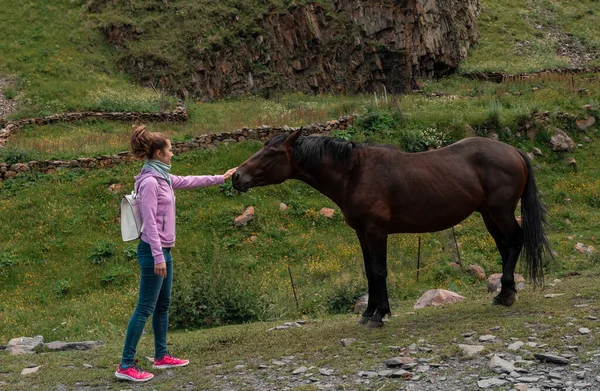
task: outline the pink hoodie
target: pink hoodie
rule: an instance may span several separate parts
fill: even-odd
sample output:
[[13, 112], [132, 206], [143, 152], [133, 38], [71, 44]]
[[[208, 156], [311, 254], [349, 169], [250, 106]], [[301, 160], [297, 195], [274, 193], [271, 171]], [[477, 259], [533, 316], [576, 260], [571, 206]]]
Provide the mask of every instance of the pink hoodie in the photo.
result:
[[206, 176], [181, 176], [169, 175], [172, 182], [172, 189], [164, 178], [156, 171], [145, 167], [135, 178], [135, 186], [141, 201], [141, 214], [144, 225], [141, 239], [150, 244], [155, 264], [165, 262], [162, 250], [163, 247], [170, 248], [174, 246], [176, 237], [175, 210], [175, 200], [174, 189], [188, 189], [216, 185], [224, 183], [224, 175]]

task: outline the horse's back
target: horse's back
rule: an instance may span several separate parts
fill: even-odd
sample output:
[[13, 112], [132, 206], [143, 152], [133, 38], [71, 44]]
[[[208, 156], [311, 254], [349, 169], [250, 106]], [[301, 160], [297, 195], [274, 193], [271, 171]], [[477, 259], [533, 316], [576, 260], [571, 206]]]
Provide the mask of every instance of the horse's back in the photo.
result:
[[351, 196], [355, 207], [367, 211], [379, 221], [376, 225], [387, 225], [389, 232], [425, 232], [445, 229], [461, 221], [475, 211], [487, 207], [490, 199], [494, 200], [500, 194], [511, 205], [516, 203], [521, 194], [527, 175], [525, 163], [517, 150], [507, 144], [484, 138], [468, 138], [441, 149], [418, 153], [408, 153], [382, 148], [376, 148], [366, 153], [361, 178], [356, 181], [357, 186]]

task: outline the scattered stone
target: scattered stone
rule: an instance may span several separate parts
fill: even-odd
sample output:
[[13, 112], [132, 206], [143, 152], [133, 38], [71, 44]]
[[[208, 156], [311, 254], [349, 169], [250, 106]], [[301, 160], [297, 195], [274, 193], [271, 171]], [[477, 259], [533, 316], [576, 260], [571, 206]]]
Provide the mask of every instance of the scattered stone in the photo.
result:
[[482, 335], [484, 336], [480, 336], [479, 339], [480, 342], [488, 342], [492, 341], [496, 339], [496, 336], [492, 335]]
[[254, 206], [250, 206], [246, 208], [246, 209], [243, 213], [243, 214], [239, 216], [234, 219], [234, 225], [237, 226], [241, 226], [246, 225], [254, 219], [255, 211]]
[[593, 246], [585, 246], [583, 243], [579, 243], [579, 242], [574, 246], [574, 250], [580, 253], [589, 255], [593, 253], [595, 249]]
[[503, 386], [503, 385], [508, 384], [508, 381], [502, 379], [494, 378], [489, 378], [491, 379], [487, 379], [479, 380], [477, 383], [478, 387], [484, 389]]
[[576, 122], [577, 125], [580, 130], [585, 130], [590, 127], [594, 125], [596, 121], [594, 116], [590, 116], [586, 119], [578, 120]]
[[468, 358], [474, 357], [475, 356], [485, 349], [485, 347], [481, 345], [471, 345], [459, 344], [458, 346]]
[[14, 338], [9, 341], [6, 349], [9, 353], [13, 355], [26, 354], [35, 354], [35, 349], [43, 347], [44, 340], [43, 336], [39, 335], [33, 338], [29, 337], [24, 337]]
[[466, 270], [477, 278], [480, 279], [485, 280], [486, 276], [484, 269], [481, 266], [472, 264], [474, 265], [468, 265], [466, 269]]
[[333, 375], [334, 371], [333, 369], [320, 368], [319, 371], [320, 374], [324, 376], [329, 376]]
[[308, 370], [308, 368], [304, 366], [301, 366], [293, 371], [292, 374], [295, 375], [306, 373]]
[[25, 368], [21, 371], [21, 375], [27, 375], [32, 374], [38, 372], [41, 367], [41, 365], [35, 365], [37, 366], [32, 366]]
[[520, 349], [524, 344], [524, 342], [520, 341], [516, 341], [508, 346], [507, 349], [512, 351], [516, 351]]
[[[412, 373], [404, 369], [394, 370], [390, 377], [395, 378], [402, 378], [406, 380], [410, 379], [412, 377]], [[417, 380], [416, 378], [413, 380]]]
[[515, 366], [511, 363], [495, 355], [491, 358], [491, 359], [489, 363], [490, 368], [494, 369], [499, 372], [502, 373], [510, 373], [515, 371]]
[[520, 377], [516, 379], [516, 381], [524, 383], [535, 383], [539, 381], [540, 379], [540, 377]]
[[83, 366], [84, 369], [92, 369], [95, 367], [92, 365], [84, 363]]
[[347, 347], [353, 344], [357, 340], [354, 338], [343, 338], [345, 339], [341, 339], [340, 342], [341, 343], [343, 347]]
[[358, 374], [359, 377], [366, 377], [372, 379], [372, 378], [376, 378], [378, 377], [378, 373], [377, 372], [369, 371], [360, 371]]
[[319, 215], [323, 216], [327, 218], [333, 218], [335, 212], [334, 209], [324, 207], [319, 211]]
[[433, 306], [440, 306], [446, 304], [451, 304], [462, 301], [466, 298], [462, 296], [450, 291], [441, 289], [432, 289], [424, 293], [418, 300], [414, 306], [415, 309], [420, 309], [430, 305]]
[[358, 314], [363, 312], [366, 310], [368, 303], [368, 294], [359, 297], [356, 302], [354, 306], [353, 313]]
[[285, 203], [281, 202], [280, 205], [280, 210], [283, 211], [287, 210], [288, 208], [288, 207]]
[[114, 194], [118, 193], [122, 190], [123, 186], [122, 184], [118, 183], [114, 184], [112, 184], [108, 187], [108, 191]]
[[556, 128], [553, 135], [550, 140], [550, 146], [554, 152], [573, 152], [575, 145], [574, 141], [563, 131], [557, 128]]
[[541, 353], [537, 353], [533, 356], [538, 360], [544, 362], [549, 362], [558, 364], [565, 365], [569, 364], [569, 359], [568, 359], [564, 357], [551, 354]]
[[546, 298], [554, 298], [559, 297], [565, 295], [565, 293], [556, 293], [552, 294], [547, 294], [543, 296]]
[[44, 345], [44, 348], [51, 350], [59, 351], [74, 350], [89, 350], [97, 348], [105, 345], [105, 343], [101, 341], [94, 341], [72, 342], [54, 341]]
[[578, 329], [578, 332], [583, 335], [588, 334], [591, 332], [590, 329], [582, 327]]
[[392, 368], [401, 367], [405, 364], [410, 364], [415, 362], [415, 360], [411, 357], [394, 357], [389, 359], [385, 360], [385, 364], [388, 368]]

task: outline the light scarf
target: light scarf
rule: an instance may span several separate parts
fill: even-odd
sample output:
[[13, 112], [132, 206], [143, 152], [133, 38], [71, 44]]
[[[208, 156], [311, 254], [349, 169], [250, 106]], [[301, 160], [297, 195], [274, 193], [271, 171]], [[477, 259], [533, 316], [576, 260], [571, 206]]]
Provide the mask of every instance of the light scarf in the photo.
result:
[[144, 165], [143, 168], [149, 168], [156, 171], [168, 182], [169, 186], [173, 186], [169, 175], [170, 168], [171, 170], [171, 165], [166, 164], [158, 160], [153, 159], [149, 159]]

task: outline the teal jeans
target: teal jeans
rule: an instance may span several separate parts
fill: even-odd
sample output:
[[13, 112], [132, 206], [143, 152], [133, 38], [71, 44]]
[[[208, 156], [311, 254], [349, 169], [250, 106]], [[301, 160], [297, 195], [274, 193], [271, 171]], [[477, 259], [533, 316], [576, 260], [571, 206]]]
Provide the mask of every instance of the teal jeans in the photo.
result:
[[149, 243], [140, 240], [137, 250], [137, 257], [140, 268], [140, 287], [137, 305], [128, 325], [121, 363], [121, 368], [127, 368], [133, 365], [137, 346], [148, 318], [152, 315], [152, 323], [155, 345], [155, 358], [159, 359], [163, 358], [167, 351], [166, 341], [168, 325], [168, 314], [171, 298], [172, 276], [172, 257], [170, 249], [163, 248], [163, 252], [166, 263], [167, 275], [166, 279], [154, 273], [154, 261]]

